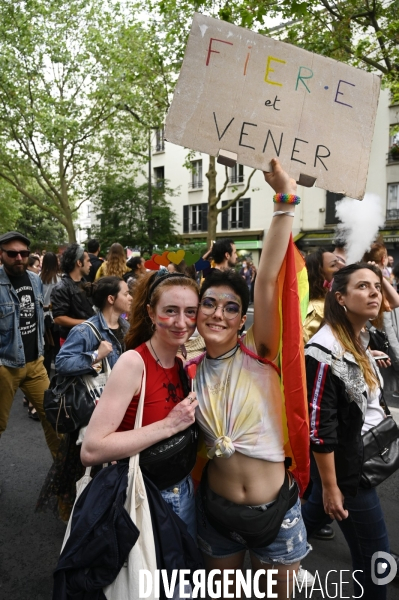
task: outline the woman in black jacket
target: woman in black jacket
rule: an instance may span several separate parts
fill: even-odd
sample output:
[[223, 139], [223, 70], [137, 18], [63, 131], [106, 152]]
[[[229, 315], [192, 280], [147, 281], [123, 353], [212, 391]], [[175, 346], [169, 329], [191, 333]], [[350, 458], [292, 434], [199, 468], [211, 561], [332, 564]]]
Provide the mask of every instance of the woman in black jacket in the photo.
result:
[[378, 369], [368, 349], [368, 335], [364, 331], [364, 326], [369, 319], [376, 320], [380, 317], [382, 302], [382, 277], [379, 269], [370, 264], [360, 263], [344, 267], [335, 274], [331, 291], [326, 296], [324, 317], [326, 323], [311, 339], [305, 348], [310, 422], [310, 440], [314, 458], [311, 473], [313, 484], [311, 495], [302, 510], [308, 536], [332, 519], [336, 519], [346, 539], [352, 555], [355, 597], [361, 597], [365, 600], [382, 600], [386, 598], [386, 586], [374, 584], [371, 577], [372, 557], [375, 552], [382, 551], [389, 552], [388, 536], [376, 488], [363, 489], [360, 485], [363, 455], [362, 435], [386, 417], [380, 405], [381, 381]]

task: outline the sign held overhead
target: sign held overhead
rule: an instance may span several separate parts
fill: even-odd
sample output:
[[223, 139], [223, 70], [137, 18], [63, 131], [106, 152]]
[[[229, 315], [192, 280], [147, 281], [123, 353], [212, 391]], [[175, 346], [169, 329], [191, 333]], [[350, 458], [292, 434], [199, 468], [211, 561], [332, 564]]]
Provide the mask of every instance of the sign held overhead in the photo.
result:
[[271, 158], [278, 157], [284, 169], [302, 185], [318, 187], [359, 199], [364, 196], [381, 79], [378, 76], [213, 18], [195, 13], [179, 79], [165, 125], [165, 140], [217, 157], [218, 161], [229, 166], [237, 163], [268, 171]]

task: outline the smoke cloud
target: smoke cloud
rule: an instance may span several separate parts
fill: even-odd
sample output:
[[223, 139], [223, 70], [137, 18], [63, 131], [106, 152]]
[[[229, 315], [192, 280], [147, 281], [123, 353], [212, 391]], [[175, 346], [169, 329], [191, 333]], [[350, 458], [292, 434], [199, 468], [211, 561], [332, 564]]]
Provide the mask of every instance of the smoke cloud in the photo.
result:
[[385, 217], [380, 198], [373, 194], [366, 194], [363, 201], [348, 198], [344, 198], [336, 203], [336, 215], [340, 221], [337, 227], [336, 238], [344, 241], [346, 253], [346, 263], [349, 264], [360, 261], [365, 252], [370, 249], [371, 245], [378, 236], [379, 228], [383, 226], [385, 221]]

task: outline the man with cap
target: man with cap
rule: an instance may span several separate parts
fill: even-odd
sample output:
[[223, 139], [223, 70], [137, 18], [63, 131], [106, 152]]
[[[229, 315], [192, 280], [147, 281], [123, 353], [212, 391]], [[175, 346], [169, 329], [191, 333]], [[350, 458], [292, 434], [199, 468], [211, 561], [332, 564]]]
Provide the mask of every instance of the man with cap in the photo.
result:
[[55, 322], [60, 328], [60, 341], [62, 346], [70, 330], [75, 326], [85, 321], [95, 314], [94, 310], [86, 295], [81, 284], [87, 282], [86, 278], [89, 274], [91, 266], [89, 255], [78, 243], [72, 243], [66, 249], [61, 258], [61, 268], [63, 276], [60, 282], [56, 284], [51, 293], [52, 314]]
[[43, 397], [50, 384], [43, 361], [43, 345], [44, 327], [42, 282], [36, 274], [27, 270], [30, 240], [18, 231], [11, 231], [0, 236], [0, 256], [2, 264], [0, 270], [0, 436], [6, 429], [10, 411], [16, 391], [20, 388], [36, 410], [42, 425], [48, 446], [54, 458], [58, 448], [59, 441], [52, 427], [46, 419], [43, 407]]

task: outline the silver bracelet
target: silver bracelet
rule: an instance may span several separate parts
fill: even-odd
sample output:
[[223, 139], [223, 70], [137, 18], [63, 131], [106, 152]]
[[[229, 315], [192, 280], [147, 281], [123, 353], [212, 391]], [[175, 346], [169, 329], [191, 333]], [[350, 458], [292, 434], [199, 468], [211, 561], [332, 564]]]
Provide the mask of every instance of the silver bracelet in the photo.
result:
[[277, 216], [283, 215], [293, 217], [295, 216], [295, 213], [291, 211], [275, 211], [273, 214], [273, 219], [276, 215]]

